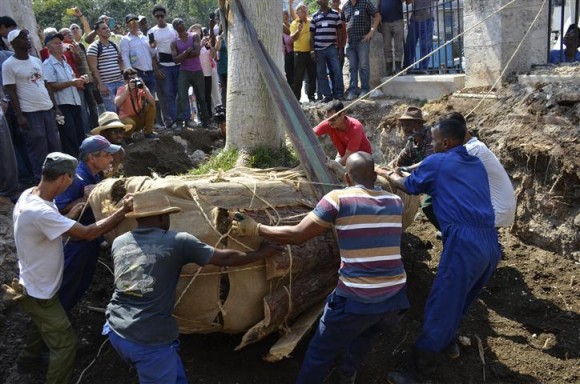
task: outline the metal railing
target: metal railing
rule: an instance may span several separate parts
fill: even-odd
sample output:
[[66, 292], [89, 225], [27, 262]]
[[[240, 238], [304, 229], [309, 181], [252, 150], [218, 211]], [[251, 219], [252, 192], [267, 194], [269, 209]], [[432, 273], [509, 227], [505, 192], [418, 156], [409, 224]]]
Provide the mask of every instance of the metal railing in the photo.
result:
[[[448, 0], [437, 4], [413, 9], [413, 4], [407, 4], [404, 10], [405, 34], [404, 50], [405, 54], [405, 67], [441, 46], [463, 32], [463, 0]], [[432, 74], [449, 73], [459, 73], [464, 71], [463, 42], [463, 36], [456, 40], [427, 59], [415, 65], [409, 72], [414, 73]], [[421, 21], [416, 21], [417, 13], [424, 16]]]
[[[555, 58], [560, 54], [559, 61], [565, 61], [563, 57], [564, 49], [564, 36], [569, 27], [573, 24], [577, 26], [579, 25], [579, 10], [580, 0], [549, 0], [548, 26], [547, 43], [547, 62], [550, 63], [555, 50]], [[574, 42], [577, 47], [580, 38], [579, 34], [576, 32]]]

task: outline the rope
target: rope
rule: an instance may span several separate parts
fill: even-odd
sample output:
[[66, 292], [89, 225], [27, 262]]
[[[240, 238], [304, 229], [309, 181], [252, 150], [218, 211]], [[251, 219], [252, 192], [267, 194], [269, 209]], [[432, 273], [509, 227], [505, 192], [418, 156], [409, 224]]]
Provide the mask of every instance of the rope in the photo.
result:
[[427, 59], [468, 32], [478, 27], [485, 22], [490, 18], [512, 4], [519, 0], [512, 0], [506, 4], [495, 11], [476, 24], [465, 30], [447, 42], [423, 57], [408, 66], [379, 85], [372, 89], [370, 91], [354, 100], [348, 105], [341, 110], [337, 111], [333, 115], [326, 118], [326, 120], [330, 120], [337, 116], [341, 113], [349, 109], [364, 99], [368, 97], [371, 93], [387, 84], [396, 78], [402, 75], [408, 70], [417, 64]]
[[484, 96], [479, 102], [465, 117], [467, 119], [483, 102], [490, 94], [495, 87], [503, 77], [504, 73], [506, 72], [515, 56], [518, 52], [529, 33], [537, 21], [547, 1], [548, 0], [544, 0], [540, 9], [532, 22], [524, 34], [521, 40], [498, 77], [494, 83], [487, 92]]
[[79, 378], [76, 383], [77, 384], [79, 384], [81, 381], [86, 371], [95, 363], [101, 352], [105, 344], [109, 341], [108, 336], [103, 342], [98, 350], [97, 354], [95, 357], [89, 364], [81, 373]]

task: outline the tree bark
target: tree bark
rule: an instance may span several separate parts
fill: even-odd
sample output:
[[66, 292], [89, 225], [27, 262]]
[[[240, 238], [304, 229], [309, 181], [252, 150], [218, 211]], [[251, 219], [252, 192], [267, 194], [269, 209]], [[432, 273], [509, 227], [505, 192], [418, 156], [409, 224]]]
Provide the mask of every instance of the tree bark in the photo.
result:
[[[249, 40], [241, 21], [230, 19], [228, 34], [228, 73], [227, 108], [226, 115], [227, 129], [226, 148], [233, 147], [246, 152], [259, 145], [265, 145], [274, 149], [280, 148], [284, 142], [284, 132], [278, 122], [277, 107], [270, 98], [253, 53], [254, 48], [259, 42]], [[256, 30], [262, 43], [280, 70], [283, 70], [282, 33], [281, 22], [282, 0], [257, 1], [253, 0], [239, 0], [246, 14]], [[227, 0], [231, 7], [234, 0]]]
[[26, 28], [30, 33], [30, 37], [33, 47], [38, 50], [42, 47], [37, 31], [37, 24], [32, 5], [32, 0], [22, 0], [18, 1], [0, 1], [0, 15], [12, 17], [16, 22], [19, 29]]

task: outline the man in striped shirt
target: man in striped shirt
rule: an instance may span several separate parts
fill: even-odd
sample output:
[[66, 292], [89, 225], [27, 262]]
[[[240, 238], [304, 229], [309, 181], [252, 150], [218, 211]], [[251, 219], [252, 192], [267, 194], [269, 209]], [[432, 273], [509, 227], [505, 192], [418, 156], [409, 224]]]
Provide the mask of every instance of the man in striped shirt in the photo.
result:
[[125, 84], [123, 80], [122, 73], [124, 69], [123, 62], [119, 47], [110, 40], [111, 34], [109, 27], [105, 21], [101, 20], [95, 24], [94, 28], [98, 36], [97, 40], [91, 43], [87, 51], [87, 60], [93, 75], [95, 82], [102, 97], [106, 110], [112, 112], [117, 112], [114, 101], [117, 89]]
[[[328, 102], [334, 99], [343, 99], [344, 89], [342, 74], [340, 67], [340, 59], [345, 52], [337, 50], [337, 38], [338, 40], [338, 45], [342, 46], [342, 23], [340, 14], [328, 6], [328, 0], [316, 0], [320, 8], [312, 17], [310, 25], [311, 39], [311, 53], [316, 64], [317, 68], [318, 90], [324, 97], [323, 102]], [[329, 86], [327, 65], [330, 69], [333, 76], [332, 81], [332, 93]]]
[[332, 227], [336, 230], [340, 251], [341, 263], [337, 288], [328, 296], [325, 309], [316, 333], [310, 343], [298, 378], [297, 383], [322, 383], [336, 356], [342, 352], [344, 357], [341, 369], [342, 382], [353, 383], [365, 353], [371, 348], [378, 334], [391, 329], [409, 306], [406, 294], [406, 276], [400, 254], [400, 242], [402, 227], [403, 205], [399, 196], [374, 188], [376, 173], [371, 155], [364, 152], [356, 152], [349, 157], [346, 163], [345, 181], [350, 187], [332, 191], [323, 197], [314, 210], [295, 226], [269, 226], [263, 225], [244, 215], [236, 214], [237, 221], [233, 224], [234, 232], [242, 236], [257, 236], [288, 244], [300, 244], [323, 233]]

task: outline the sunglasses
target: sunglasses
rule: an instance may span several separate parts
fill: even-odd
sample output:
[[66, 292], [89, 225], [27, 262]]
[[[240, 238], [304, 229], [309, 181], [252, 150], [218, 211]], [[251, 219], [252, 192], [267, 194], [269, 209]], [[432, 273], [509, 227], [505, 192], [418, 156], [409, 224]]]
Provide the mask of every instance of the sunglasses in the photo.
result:
[[125, 132], [126, 131], [122, 128], [111, 128], [113, 129], [108, 129], [107, 132], [110, 132], [112, 134], [124, 134]]
[[71, 30], [76, 30], [80, 29], [80, 27], [72, 27]]

